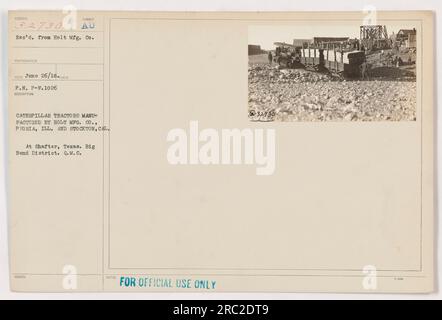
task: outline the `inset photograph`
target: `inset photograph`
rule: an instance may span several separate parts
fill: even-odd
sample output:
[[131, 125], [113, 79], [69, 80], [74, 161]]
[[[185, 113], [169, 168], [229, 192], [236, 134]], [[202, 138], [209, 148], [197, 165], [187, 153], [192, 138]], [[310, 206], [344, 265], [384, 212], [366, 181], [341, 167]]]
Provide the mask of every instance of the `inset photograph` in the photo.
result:
[[257, 26], [249, 27], [248, 61], [248, 117], [252, 121], [416, 121], [416, 75], [417, 31], [413, 25], [381, 25], [327, 26]]

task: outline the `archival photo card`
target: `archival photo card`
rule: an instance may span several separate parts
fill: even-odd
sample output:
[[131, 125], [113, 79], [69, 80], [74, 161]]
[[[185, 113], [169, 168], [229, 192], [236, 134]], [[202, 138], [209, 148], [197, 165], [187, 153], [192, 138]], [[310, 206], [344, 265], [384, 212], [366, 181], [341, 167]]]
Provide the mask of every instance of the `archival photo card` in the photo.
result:
[[434, 22], [432, 11], [376, 12], [376, 20], [365, 21], [365, 12], [232, 12], [10, 11], [8, 29], [8, 125], [8, 192], [11, 288], [15, 291], [204, 292], [431, 292], [434, 288], [433, 219], [434, 211]]

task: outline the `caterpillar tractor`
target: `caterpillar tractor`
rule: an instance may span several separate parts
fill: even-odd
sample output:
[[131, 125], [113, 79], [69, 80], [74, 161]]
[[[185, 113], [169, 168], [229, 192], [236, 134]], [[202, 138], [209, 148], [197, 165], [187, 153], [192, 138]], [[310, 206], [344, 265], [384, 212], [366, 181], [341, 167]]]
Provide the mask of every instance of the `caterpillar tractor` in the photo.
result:
[[355, 49], [346, 42], [340, 41], [334, 42], [321, 43], [304, 46], [295, 46], [290, 44], [279, 42], [274, 43], [276, 47], [273, 61], [281, 66], [289, 68], [304, 68], [312, 71], [328, 73], [341, 77], [346, 77], [350, 78], [361, 77], [361, 67], [365, 62], [365, 52]]
[[273, 62], [274, 62], [281, 66], [289, 68], [298, 68], [303, 66], [300, 62], [301, 52], [301, 48], [288, 43], [280, 42], [275, 42], [274, 44], [276, 47], [273, 57]]

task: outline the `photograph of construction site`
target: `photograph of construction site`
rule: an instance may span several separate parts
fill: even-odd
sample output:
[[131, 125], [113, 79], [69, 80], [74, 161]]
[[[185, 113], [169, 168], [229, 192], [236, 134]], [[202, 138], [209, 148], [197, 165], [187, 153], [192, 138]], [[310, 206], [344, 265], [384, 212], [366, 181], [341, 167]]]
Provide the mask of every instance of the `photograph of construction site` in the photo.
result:
[[249, 28], [248, 55], [248, 116], [250, 121], [416, 121], [416, 73], [417, 31], [413, 25], [381, 25], [327, 26], [255, 26]]

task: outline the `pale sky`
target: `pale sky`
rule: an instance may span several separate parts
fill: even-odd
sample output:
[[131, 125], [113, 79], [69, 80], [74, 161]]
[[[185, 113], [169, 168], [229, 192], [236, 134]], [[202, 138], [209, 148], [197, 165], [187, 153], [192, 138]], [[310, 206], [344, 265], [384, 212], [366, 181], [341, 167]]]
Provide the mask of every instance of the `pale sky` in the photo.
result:
[[[261, 48], [267, 50], [274, 49], [274, 42], [285, 42], [291, 44], [293, 43], [293, 39], [310, 39], [314, 37], [342, 37], [359, 38], [359, 24], [355, 24], [354, 26], [346, 25], [307, 25], [303, 26], [299, 25], [269, 26], [250, 26], [248, 32], [248, 44], [261, 45]], [[399, 25], [387, 25], [388, 36], [393, 32], [396, 33], [401, 29], [411, 29], [416, 26], [412, 24], [403, 23]]]

